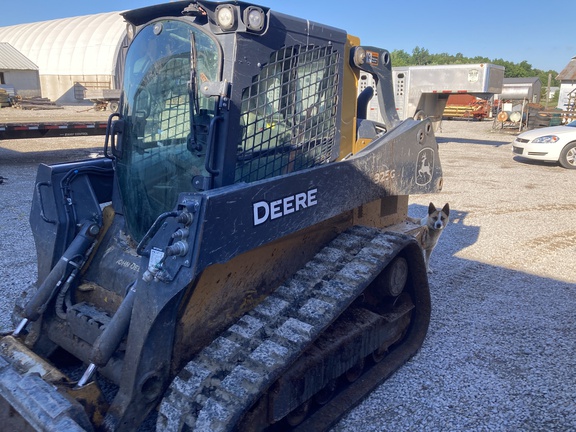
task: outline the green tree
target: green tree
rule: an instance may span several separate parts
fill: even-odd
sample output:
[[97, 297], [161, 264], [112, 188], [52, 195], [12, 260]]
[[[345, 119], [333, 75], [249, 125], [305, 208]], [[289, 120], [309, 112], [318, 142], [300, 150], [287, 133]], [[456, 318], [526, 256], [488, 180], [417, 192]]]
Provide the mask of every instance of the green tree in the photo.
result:
[[421, 48], [417, 46], [413, 50], [412, 54], [412, 58], [415, 63], [415, 65], [426, 65], [431, 63], [431, 57], [429, 52], [427, 49]]
[[492, 63], [489, 58], [481, 56], [477, 56], [467, 59], [468, 61], [468, 63]]
[[411, 55], [406, 52], [407, 51], [401, 50], [394, 50], [390, 53], [391, 57], [392, 65], [397, 67], [402, 66], [409, 66], [413, 64]]

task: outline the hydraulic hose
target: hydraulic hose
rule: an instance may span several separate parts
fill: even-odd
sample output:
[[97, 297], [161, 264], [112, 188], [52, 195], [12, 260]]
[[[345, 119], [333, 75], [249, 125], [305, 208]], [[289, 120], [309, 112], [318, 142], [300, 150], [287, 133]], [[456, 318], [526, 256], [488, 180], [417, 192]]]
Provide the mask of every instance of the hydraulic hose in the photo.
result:
[[28, 322], [37, 320], [45, 310], [48, 304], [67, 276], [69, 263], [80, 256], [83, 257], [92, 245], [100, 231], [100, 226], [90, 221], [86, 221], [83, 225], [78, 233], [56, 264], [42, 283], [34, 295], [26, 305], [23, 311], [23, 319], [14, 334], [16, 337]]

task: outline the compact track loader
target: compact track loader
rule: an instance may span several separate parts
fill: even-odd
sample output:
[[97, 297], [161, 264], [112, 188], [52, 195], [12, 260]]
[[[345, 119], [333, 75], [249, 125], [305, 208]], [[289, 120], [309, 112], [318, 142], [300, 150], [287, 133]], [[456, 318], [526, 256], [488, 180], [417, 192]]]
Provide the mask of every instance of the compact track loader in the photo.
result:
[[[158, 431], [325, 430], [420, 349], [430, 321], [429, 287], [419, 240], [421, 227], [407, 221], [408, 195], [440, 191], [442, 176], [437, 144], [429, 120], [398, 120], [394, 104], [389, 51], [366, 45], [341, 30], [242, 2], [211, 2], [201, 0], [172, 2], [125, 12], [128, 39], [119, 112], [110, 115], [102, 158], [39, 167], [30, 219], [38, 256], [38, 283], [24, 291], [14, 310], [15, 333], [0, 339], [0, 416], [4, 430], [79, 430], [136, 431], [145, 419], [156, 417]], [[378, 97], [383, 123], [366, 120], [367, 104], [374, 93]], [[356, 97], [359, 73], [373, 74], [376, 85]]]

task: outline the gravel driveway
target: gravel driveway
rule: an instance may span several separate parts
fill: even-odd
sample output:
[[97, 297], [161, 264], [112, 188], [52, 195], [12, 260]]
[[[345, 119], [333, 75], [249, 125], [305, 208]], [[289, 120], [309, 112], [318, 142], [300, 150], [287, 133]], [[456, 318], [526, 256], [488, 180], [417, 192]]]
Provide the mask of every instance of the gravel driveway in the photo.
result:
[[[430, 276], [433, 310], [429, 334], [420, 352], [337, 425], [333, 431], [553, 431], [576, 430], [576, 349], [576, 231], [574, 227], [576, 173], [552, 164], [513, 161], [510, 144], [515, 134], [510, 130], [493, 130], [491, 122], [445, 121], [437, 134], [445, 178], [443, 191], [437, 195], [411, 196], [410, 216], [423, 217], [430, 201], [439, 206], [450, 202], [451, 221], [432, 256], [431, 266], [435, 272]], [[10, 328], [9, 316], [14, 299], [22, 288], [36, 280], [35, 255], [28, 219], [37, 164], [84, 158], [100, 153], [103, 137], [0, 141], [0, 176], [8, 178], [0, 186], [0, 328]]]
[[424, 216], [430, 200], [439, 206], [449, 201], [451, 209], [451, 221], [432, 256], [431, 263], [434, 272], [430, 277], [433, 311], [428, 336], [420, 352], [335, 427], [336, 431], [576, 431], [576, 231], [573, 224], [576, 213], [576, 172], [563, 169], [555, 164], [523, 163], [512, 159], [510, 142], [515, 138], [511, 130], [493, 131], [491, 122], [450, 121], [443, 124], [442, 132], [437, 133], [445, 178], [444, 189], [439, 195], [411, 196], [410, 215]]

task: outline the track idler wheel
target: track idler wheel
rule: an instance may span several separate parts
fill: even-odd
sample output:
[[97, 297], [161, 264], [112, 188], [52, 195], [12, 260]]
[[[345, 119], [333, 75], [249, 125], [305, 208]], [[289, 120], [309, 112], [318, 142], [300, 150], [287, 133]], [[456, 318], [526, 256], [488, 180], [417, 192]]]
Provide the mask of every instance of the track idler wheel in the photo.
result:
[[287, 415], [285, 419], [288, 424], [293, 427], [301, 423], [308, 415], [309, 410], [311, 405], [311, 398], [309, 400], [303, 403]]
[[403, 257], [399, 256], [394, 259], [377, 278], [379, 295], [396, 297], [402, 293], [406, 285], [409, 269], [407, 260]]
[[334, 379], [328, 383], [324, 388], [314, 395], [314, 400], [318, 405], [323, 405], [330, 401], [334, 394], [338, 380]]
[[386, 346], [382, 346], [372, 352], [371, 357], [374, 363], [378, 363], [382, 361], [386, 356], [388, 353], [388, 344], [384, 345]]
[[345, 378], [348, 383], [351, 383], [357, 380], [362, 374], [364, 370], [365, 364], [365, 360], [366, 359], [362, 358], [353, 366], [344, 373]]

